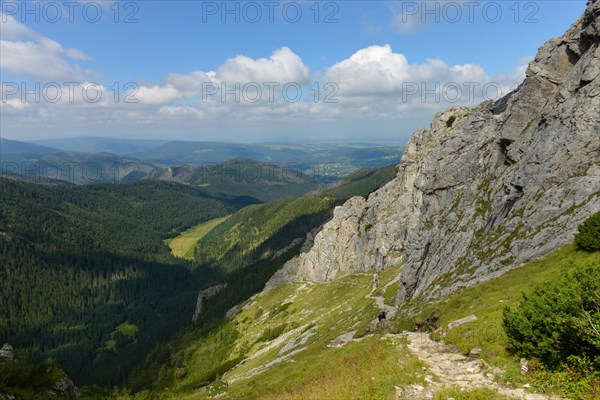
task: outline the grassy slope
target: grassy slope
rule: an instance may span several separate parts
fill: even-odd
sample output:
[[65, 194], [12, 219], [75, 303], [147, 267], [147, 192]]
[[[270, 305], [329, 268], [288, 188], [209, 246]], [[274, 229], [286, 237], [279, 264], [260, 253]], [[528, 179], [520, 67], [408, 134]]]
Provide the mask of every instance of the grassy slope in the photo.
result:
[[260, 162], [255, 160], [237, 158], [217, 165], [205, 165], [198, 167], [185, 166], [173, 168], [174, 172], [180, 171], [172, 179], [195, 186], [201, 187], [209, 193], [219, 196], [234, 196], [242, 193], [263, 202], [294, 196], [301, 196], [319, 187], [319, 180], [314, 176], [306, 175], [300, 170], [291, 166], [286, 167], [277, 164]]
[[577, 250], [574, 245], [570, 244], [540, 259], [527, 263], [522, 267], [511, 271], [500, 277], [463, 290], [440, 303], [428, 306], [419, 314], [423, 318], [433, 313], [440, 316], [440, 326], [445, 329], [449, 322], [471, 315], [478, 316], [478, 321], [448, 331], [445, 341], [456, 345], [462, 352], [467, 352], [474, 346], [482, 346], [484, 357], [495, 363], [502, 363], [506, 361], [507, 354], [504, 348], [505, 338], [501, 324], [503, 307], [508, 306], [515, 306], [521, 298], [523, 293], [532, 291], [535, 286], [543, 282], [558, 280], [565, 274], [572, 271], [576, 264], [587, 261], [595, 261], [600, 262], [600, 253], [589, 253]]
[[[291, 198], [247, 207], [235, 213], [212, 230], [198, 242], [196, 260], [203, 264], [197, 270], [202, 271], [211, 265], [225, 276], [205, 286], [228, 282], [227, 288], [207, 303], [203, 309], [203, 320], [193, 329], [174, 342], [173, 350], [158, 349], [147, 357], [146, 362], [139, 367], [131, 382], [132, 387], [137, 389], [151, 385], [158, 381], [162, 382], [165, 375], [159, 372], [164, 369], [161, 365], [169, 355], [188, 343], [196, 341], [199, 336], [203, 335], [218, 321], [225, 311], [261, 290], [274, 271], [283, 265], [287, 258], [297, 254], [300, 244], [296, 245], [274, 261], [272, 257], [283, 248], [287, 248], [294, 239], [305, 237], [307, 232], [325, 221], [335, 205], [341, 201], [331, 196], [305, 196], [297, 198]], [[374, 189], [383, 183], [380, 178], [373, 179], [373, 171], [368, 171], [362, 174], [354, 175], [353, 183], [364, 181], [368, 183], [367, 187]], [[366, 186], [354, 186], [364, 192]], [[393, 302], [393, 294], [388, 301]]]
[[[355, 275], [325, 284], [289, 283], [257, 296], [249, 301], [240, 313], [200, 339], [189, 343], [187, 347], [171, 357], [171, 361], [178, 360], [178, 365], [173, 365], [170, 395], [174, 398], [203, 399], [224, 392], [224, 398], [287, 399], [326, 398], [389, 398], [395, 391], [395, 385], [405, 385], [411, 382], [422, 382], [422, 364], [408, 353], [398, 337], [385, 338], [381, 335], [371, 336], [359, 341], [353, 341], [342, 347], [328, 347], [341, 334], [354, 331], [364, 332], [378, 312], [373, 300], [365, 297], [371, 290], [373, 279], [371, 275]], [[252, 372], [269, 363], [274, 365], [253, 377]], [[205, 386], [203, 390], [196, 392], [200, 386]], [[275, 362], [280, 357], [285, 358], [280, 362]]]
[[320, 225], [328, 219], [336, 202], [332, 197], [308, 196], [284, 199], [262, 204], [249, 206], [235, 213], [226, 221], [216, 227], [200, 240], [196, 249], [196, 261], [208, 265], [214, 265], [225, 270], [231, 270], [245, 266], [260, 260], [269, 260], [275, 252], [290, 244], [295, 238], [304, 238], [311, 229]]
[[[166, 392], [154, 391], [168, 398], [203, 399], [220, 394], [224, 398], [263, 399], [346, 398], [379, 399], [393, 398], [396, 386], [404, 387], [416, 383], [423, 384], [422, 364], [406, 351], [400, 337], [386, 334], [410, 325], [411, 321], [400, 317], [385, 324], [369, 325], [378, 311], [372, 299], [366, 297], [371, 290], [373, 275], [353, 275], [329, 283], [289, 283], [257, 296], [247, 302], [239, 313], [205, 335], [191, 340], [176, 354], [172, 355], [164, 370], [171, 377], [163, 382]], [[519, 360], [505, 350], [506, 339], [501, 328], [502, 308], [507, 305], [515, 305], [523, 294], [541, 282], [558, 279], [581, 262], [600, 261], [600, 253], [587, 253], [576, 250], [573, 245], [568, 245], [538, 260], [529, 263], [500, 277], [472, 288], [465, 289], [444, 301], [424, 308], [419, 318], [424, 318], [434, 313], [440, 316], [441, 327], [446, 327], [449, 322], [473, 314], [478, 317], [478, 321], [447, 331], [444, 341], [467, 353], [474, 346], [482, 347], [482, 359], [507, 371], [497, 378], [503, 383], [519, 385], [529, 382], [539, 389], [534, 375], [521, 376]], [[483, 389], [465, 393], [449, 388], [437, 391], [435, 399], [497, 399], [499, 395]], [[397, 268], [380, 273], [380, 287], [372, 295], [386, 295], [387, 291], [380, 290], [400, 272]], [[342, 347], [330, 346], [339, 335], [355, 331], [355, 339]], [[550, 393], [557, 387], [545, 387]], [[282, 357], [281, 362], [273, 362]]]
[[[372, 291], [373, 276], [369, 274], [348, 276], [329, 283], [291, 283], [279, 286], [248, 301], [239, 313], [202, 337], [191, 341], [176, 354], [172, 354], [163, 371], [171, 375], [166, 390], [155, 390], [151, 395], [166, 399], [202, 400], [218, 396], [225, 399], [394, 399], [398, 388], [414, 384], [425, 385], [424, 364], [408, 352], [405, 339], [397, 335], [386, 335], [386, 324], [372, 324], [378, 311], [373, 300], [366, 296]], [[450, 391], [436, 394], [440, 400], [444, 394], [453, 394], [458, 399], [500, 399], [492, 392], [478, 390], [472, 393], [455, 393]], [[400, 270], [396, 266], [380, 276], [382, 287], [392, 280]], [[356, 338], [341, 346], [338, 337], [347, 333]]]
[[165, 241], [169, 246], [173, 255], [177, 257], [189, 260], [193, 260], [194, 256], [194, 248], [198, 241], [208, 233], [215, 227], [226, 220], [229, 216], [213, 219], [192, 227], [176, 237]]
[[396, 164], [385, 167], [376, 169], [361, 169], [343, 178], [339, 182], [324, 190], [320, 194], [328, 195], [340, 200], [345, 200], [358, 195], [365, 197], [372, 192], [391, 180], [396, 175]]
[[[283, 248], [295, 239], [304, 238], [311, 229], [320, 225], [328, 219], [334, 206], [354, 196], [366, 196], [386, 183], [394, 176], [395, 164], [379, 169], [366, 169], [360, 170], [343, 179], [337, 184], [316, 195], [307, 195], [300, 197], [283, 199], [264, 204], [254, 205], [242, 209], [200, 239], [196, 253], [196, 261], [210, 265], [217, 265], [221, 268], [230, 270], [251, 262], [271, 257], [273, 253]], [[193, 255], [192, 249], [188, 254]]]
[[[527, 379], [535, 381], [535, 377], [526, 378], [521, 375], [519, 359], [506, 351], [507, 339], [502, 327], [502, 313], [505, 306], [515, 307], [524, 293], [530, 293], [536, 285], [545, 282], [558, 280], [574, 269], [576, 265], [592, 261], [600, 264], [600, 252], [589, 253], [575, 249], [575, 245], [570, 244], [540, 259], [527, 263], [523, 267], [513, 270], [498, 278], [483, 283], [474, 287], [465, 289], [442, 302], [428, 306], [420, 313], [420, 320], [436, 313], [440, 318], [440, 327], [446, 329], [449, 322], [474, 314], [479, 320], [446, 331], [444, 336], [435, 333], [433, 338], [443, 339], [446, 343], [454, 345], [462, 352], [467, 353], [474, 347], [480, 347], [483, 351], [481, 357], [489, 363], [507, 369], [503, 379], [514, 384], [525, 383]], [[561, 386], [565, 387], [568, 382], [556, 382], [548, 387], [537, 387], [555, 393]]]
[[136, 338], [139, 330], [136, 324], [133, 324], [127, 321], [125, 321], [118, 326], [112, 333], [110, 339], [105, 342], [105, 348], [109, 350], [116, 351], [117, 341], [115, 338], [115, 334], [119, 334], [123, 335], [127, 337], [131, 340], [134, 341]]
[[[174, 261], [161, 241], [168, 235], [174, 236], [192, 224], [211, 217], [218, 217], [229, 213], [243, 203], [246, 199], [228, 198], [214, 198], [195, 188], [174, 184], [155, 182], [144, 182], [134, 185], [100, 185], [72, 188], [66, 192], [50, 187], [37, 187], [31, 192], [44, 192], [40, 195], [32, 195], [33, 210], [42, 209], [58, 209], [61, 215], [70, 220], [72, 215], [77, 224], [65, 223], [50, 225], [63, 226], [66, 230], [78, 232], [81, 226], [86, 227], [91, 241], [99, 243], [116, 253], [122, 252], [128, 254], [132, 252], [154, 256], [147, 251], [135, 251], [151, 244], [162, 258]], [[259, 270], [269, 269], [271, 252], [290, 242], [287, 237], [294, 238], [302, 236], [297, 234], [298, 225], [303, 225], [302, 232], [320, 224], [336, 203], [332, 197], [306, 196], [247, 209], [237, 222], [244, 234], [237, 238], [245, 249], [250, 238], [259, 257], [265, 256], [265, 266]], [[155, 325], [154, 319], [142, 314], [133, 308], [128, 315], [117, 315], [109, 309], [110, 314], [115, 316], [115, 321], [107, 325], [95, 346], [99, 350], [119, 348], [117, 338], [121, 338], [122, 344], [136, 343], [148, 333], [147, 327], [135, 318], [143, 319]], [[254, 276], [244, 271], [244, 288], [255, 285]], [[74, 329], [75, 324], [54, 319], [57, 326]], [[139, 336], [131, 333], [126, 327], [139, 326]], [[185, 199], [186, 211], [182, 212], [180, 204], [173, 200], [173, 195], [180, 202]], [[170, 307], [163, 294], [161, 302], [166, 310]], [[74, 290], [80, 289], [71, 282], [70, 287]], [[33, 216], [45, 215], [40, 212], [32, 212]], [[168, 325], [167, 318], [161, 318], [162, 323]], [[122, 280], [117, 283], [124, 287], [126, 282]], [[255, 213], [257, 207], [265, 212]], [[261, 227], [259, 233], [252, 226]], [[40, 226], [39, 222], [26, 225]], [[171, 292], [178, 293], [182, 291], [178, 288]], [[139, 297], [131, 295], [132, 302]], [[134, 238], [131, 230], [138, 232]], [[372, 181], [372, 175], [367, 175], [368, 180]], [[23, 222], [14, 225], [24, 227]], [[258, 238], [262, 233], [266, 234], [262, 239]], [[233, 290], [241, 291], [232, 284]], [[260, 222], [261, 217], [265, 219], [265, 223]], [[68, 235], [76, 238], [82, 235]], [[38, 245], [45, 242], [37, 240]], [[22, 204], [15, 200], [13, 204]], [[181, 270], [187, 273], [181, 264]], [[50, 197], [46, 192], [52, 192]]]

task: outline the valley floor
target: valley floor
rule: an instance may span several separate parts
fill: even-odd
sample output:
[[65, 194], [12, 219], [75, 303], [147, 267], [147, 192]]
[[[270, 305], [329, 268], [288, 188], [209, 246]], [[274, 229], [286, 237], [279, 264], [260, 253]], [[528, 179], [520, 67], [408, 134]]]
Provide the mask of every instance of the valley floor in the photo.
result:
[[216, 218], [202, 223], [190, 228], [176, 237], [165, 241], [169, 246], [173, 255], [176, 257], [183, 258], [189, 260], [193, 260], [194, 256], [194, 248], [199, 240], [207, 234], [218, 225], [229, 218], [229, 216], [224, 216], [226, 217]]

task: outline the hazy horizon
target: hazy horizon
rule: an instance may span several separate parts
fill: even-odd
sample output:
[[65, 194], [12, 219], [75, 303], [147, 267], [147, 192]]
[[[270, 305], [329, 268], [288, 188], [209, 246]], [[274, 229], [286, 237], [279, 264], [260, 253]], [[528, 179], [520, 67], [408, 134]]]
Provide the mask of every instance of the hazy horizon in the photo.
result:
[[135, 142], [154, 142], [163, 144], [173, 142], [185, 142], [234, 144], [275, 145], [368, 145], [376, 145], [397, 147], [406, 144], [407, 140], [402, 139], [394, 140], [390, 138], [361, 138], [321, 139], [317, 140], [301, 138], [293, 139], [277, 139], [253, 141], [245, 141], [241, 139], [228, 139], [218, 140], [196, 139], [156, 138], [124, 138], [105, 136], [82, 136], [62, 137], [58, 136], [54, 137], [34, 138], [19, 138], [5, 137], [0, 134], [0, 139], [36, 144], [41, 144], [59, 141], [80, 140], [84, 139], [89, 141], [98, 140], [120, 142], [118, 141]]

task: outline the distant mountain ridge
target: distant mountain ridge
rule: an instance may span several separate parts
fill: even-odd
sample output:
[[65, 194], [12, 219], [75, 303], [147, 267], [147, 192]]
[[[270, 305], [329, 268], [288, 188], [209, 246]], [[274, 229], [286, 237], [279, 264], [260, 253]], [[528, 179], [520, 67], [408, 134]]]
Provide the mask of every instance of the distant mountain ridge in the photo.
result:
[[384, 146], [372, 143], [352, 144], [324, 144], [314, 143], [294, 144], [268, 143], [246, 144], [242, 143], [173, 141], [146, 152], [133, 154], [132, 156], [158, 163], [167, 164], [186, 164], [199, 165], [225, 162], [237, 158], [250, 159], [262, 162], [275, 163], [283, 165], [297, 165], [308, 171], [320, 165], [323, 170], [329, 170], [329, 175], [339, 177], [347, 174], [359, 168], [379, 168], [398, 161], [402, 146]]
[[298, 168], [294, 166], [283, 166], [276, 164], [241, 158], [236, 158], [220, 164], [213, 163], [201, 166], [185, 165], [180, 165], [169, 167], [152, 175], [151, 179], [179, 182], [201, 187], [206, 191], [210, 193], [230, 195], [242, 194], [254, 197], [262, 201], [269, 201], [284, 197], [302, 195], [318, 188], [321, 184], [319, 177], [306, 175]]
[[0, 138], [0, 161], [1, 163], [2, 154], [9, 153], [17, 153], [23, 155], [36, 156], [62, 152], [61, 150], [46, 146], [32, 143], [24, 142], [2, 138]]
[[69, 152], [92, 153], [110, 153], [123, 156], [146, 151], [160, 146], [167, 142], [166, 140], [123, 139], [116, 138], [94, 137], [75, 137], [71, 138], [44, 139], [32, 141], [32, 143], [40, 145], [47, 146], [63, 150]]
[[[261, 165], [260, 170], [263, 176], [257, 180], [269, 179], [274, 182], [278, 180], [267, 177], [269, 173], [285, 172], [284, 181], [293, 183], [296, 179], [292, 175], [313, 177], [321, 183], [331, 183], [361, 168], [379, 168], [398, 162], [402, 146], [391, 146], [385, 147], [371, 143], [325, 144], [289, 144], [267, 143], [248, 144], [240, 143], [136, 140], [82, 137], [69, 139], [49, 139], [32, 143], [3, 139], [0, 143], [0, 173], [15, 174], [68, 181], [73, 184], [108, 183], [128, 183], [150, 178], [188, 183], [192, 177], [187, 175], [204, 171], [226, 170], [238, 160], [251, 160], [256, 165]], [[305, 191], [291, 191], [288, 195], [299, 195], [316, 188], [307, 186]], [[49, 144], [56, 147], [48, 147], [41, 144]]]

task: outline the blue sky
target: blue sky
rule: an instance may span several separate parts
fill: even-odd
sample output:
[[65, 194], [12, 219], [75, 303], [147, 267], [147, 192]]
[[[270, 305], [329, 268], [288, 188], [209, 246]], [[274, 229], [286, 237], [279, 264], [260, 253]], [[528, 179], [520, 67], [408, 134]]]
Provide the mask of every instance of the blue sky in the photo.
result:
[[[586, 1], [425, 1], [295, 1], [151, 1], [15, 2], [2, 0], [0, 69], [2, 74], [1, 136], [20, 139], [90, 135], [123, 137], [197, 139], [240, 141], [273, 140], [369, 140], [404, 141], [416, 128], [425, 127], [436, 111], [455, 105], [474, 106], [489, 95], [480, 90], [491, 83], [504, 94], [523, 79], [526, 64], [547, 39], [561, 35], [583, 12]], [[98, 103], [77, 98], [66, 102], [68, 88], [63, 82], [76, 82], [81, 86], [92, 83], [103, 91]], [[453, 92], [455, 83], [464, 89], [456, 96], [424, 96], [421, 92], [424, 87]], [[49, 84], [64, 95], [56, 102], [49, 101], [43, 86]], [[279, 89], [285, 85], [301, 89], [302, 97], [290, 99]], [[22, 87], [36, 90], [35, 82], [40, 82], [41, 99], [29, 94], [22, 102]], [[271, 98], [267, 99], [265, 82], [279, 83]], [[467, 99], [464, 83], [480, 85]], [[129, 89], [130, 98], [139, 101], [132, 104], [122, 102]], [[209, 92], [229, 87], [230, 95]], [[419, 90], [407, 96], [408, 85]], [[102, 17], [94, 23], [98, 11]]]

